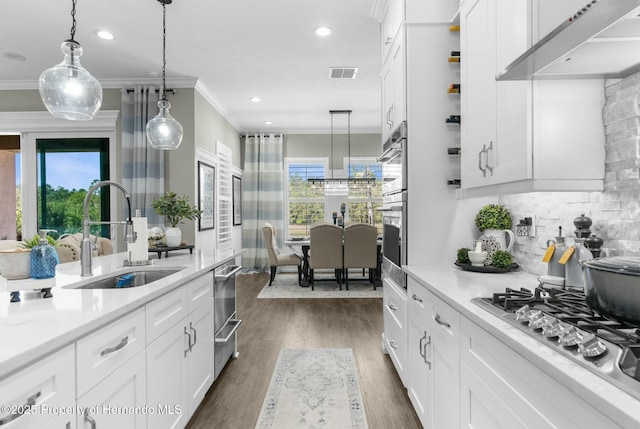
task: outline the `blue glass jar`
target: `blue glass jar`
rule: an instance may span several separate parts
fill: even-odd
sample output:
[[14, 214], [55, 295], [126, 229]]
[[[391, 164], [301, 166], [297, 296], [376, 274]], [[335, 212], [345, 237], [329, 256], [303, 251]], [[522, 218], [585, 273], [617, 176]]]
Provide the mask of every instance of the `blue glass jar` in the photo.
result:
[[55, 277], [56, 270], [55, 267], [59, 262], [59, 258], [56, 249], [48, 243], [46, 236], [46, 231], [40, 231], [41, 237], [38, 244], [32, 249], [31, 256], [31, 277], [35, 279], [43, 279]]

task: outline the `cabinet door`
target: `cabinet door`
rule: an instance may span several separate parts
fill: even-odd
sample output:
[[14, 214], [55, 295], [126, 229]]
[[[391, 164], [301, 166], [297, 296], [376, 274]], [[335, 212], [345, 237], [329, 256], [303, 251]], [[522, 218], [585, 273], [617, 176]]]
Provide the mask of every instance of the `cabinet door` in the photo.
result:
[[203, 399], [206, 392], [213, 382], [214, 378], [214, 360], [213, 351], [214, 343], [213, 320], [213, 301], [204, 304], [189, 316], [187, 329], [192, 333], [192, 346], [191, 350], [187, 355], [189, 405], [189, 416], [192, 414]]
[[[47, 423], [40, 427], [39, 429], [76, 429], [76, 416], [72, 413], [65, 415], [60, 415], [54, 418]], [[74, 409], [76, 403], [68, 405], [68, 409]]]
[[461, 12], [461, 26], [460, 37], [462, 62], [461, 63], [461, 136], [462, 153], [461, 164], [462, 188], [471, 188], [484, 186], [490, 183], [491, 176], [487, 168], [487, 148], [495, 138], [496, 118], [495, 50], [491, 48], [495, 46], [495, 18], [489, 0], [467, 0]]
[[385, 64], [382, 69], [381, 74], [382, 98], [382, 116], [381, 120], [382, 124], [381, 128], [382, 130], [382, 143], [386, 142], [392, 131], [392, 121], [391, 116], [394, 99], [394, 76], [393, 61], [389, 60]]
[[391, 53], [393, 60], [394, 95], [391, 116], [391, 127], [394, 131], [402, 122], [406, 120], [406, 78], [405, 55], [404, 30], [398, 34], [397, 39], [398, 39], [397, 46], [393, 49]]
[[149, 406], [159, 411], [164, 407], [171, 407], [165, 412], [159, 412], [148, 416], [148, 428], [158, 429], [171, 428], [181, 428], [185, 426], [188, 420], [187, 356], [189, 347], [185, 318], [147, 346], [147, 393]]
[[408, 390], [408, 395], [419, 418], [422, 424], [426, 428], [431, 428], [430, 420], [432, 412], [432, 399], [429, 393], [432, 391], [431, 368], [431, 362], [428, 355], [431, 347], [431, 337], [427, 331], [426, 323], [423, 318], [413, 313], [411, 307], [409, 311], [408, 336], [408, 347], [407, 347], [409, 371]]
[[[127, 362], [77, 400], [77, 406], [85, 412], [77, 417], [77, 426], [81, 429], [104, 428], [115, 428], [142, 429], [147, 427], [146, 422], [147, 413], [143, 411], [134, 412], [136, 408], [143, 410], [147, 407], [146, 394], [145, 353], [141, 352]], [[163, 377], [165, 374], [155, 374], [156, 377]]]

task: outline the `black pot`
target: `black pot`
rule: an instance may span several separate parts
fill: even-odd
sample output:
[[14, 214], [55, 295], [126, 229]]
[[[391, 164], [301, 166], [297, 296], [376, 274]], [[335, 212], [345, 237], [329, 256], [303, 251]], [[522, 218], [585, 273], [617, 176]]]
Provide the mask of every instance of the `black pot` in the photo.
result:
[[640, 324], [640, 257], [611, 257], [591, 260], [582, 261], [586, 300], [589, 307], [600, 314], [612, 317], [619, 321], [626, 321], [636, 324]]

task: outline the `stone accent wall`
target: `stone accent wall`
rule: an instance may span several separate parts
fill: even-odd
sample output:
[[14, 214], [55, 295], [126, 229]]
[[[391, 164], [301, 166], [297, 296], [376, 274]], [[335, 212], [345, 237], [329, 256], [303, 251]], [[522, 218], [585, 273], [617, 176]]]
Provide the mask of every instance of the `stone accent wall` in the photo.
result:
[[[547, 274], [547, 264], [541, 261], [549, 239], [553, 239], [558, 234], [558, 227], [562, 226], [563, 236], [575, 238], [573, 220], [583, 213], [594, 221], [590, 231], [604, 240], [602, 256], [632, 255], [640, 257], [640, 72], [624, 79], [605, 80], [606, 102], [602, 112], [605, 129], [605, 179], [603, 192], [539, 193], [501, 196], [499, 202], [509, 207], [515, 224], [526, 216], [536, 216], [536, 238], [517, 237], [513, 253], [523, 270], [536, 274]], [[580, 168], [580, 154], [576, 153], [575, 160], [567, 160], [567, 168]]]

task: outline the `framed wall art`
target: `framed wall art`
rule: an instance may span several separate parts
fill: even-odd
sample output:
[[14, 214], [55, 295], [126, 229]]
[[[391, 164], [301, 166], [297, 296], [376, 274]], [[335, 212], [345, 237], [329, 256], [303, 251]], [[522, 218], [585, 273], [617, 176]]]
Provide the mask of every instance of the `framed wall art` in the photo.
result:
[[203, 211], [199, 220], [199, 229], [200, 231], [214, 228], [214, 223], [215, 203], [214, 199], [215, 191], [215, 168], [211, 165], [198, 161], [198, 208]]
[[232, 176], [232, 183], [233, 205], [233, 225], [242, 225], [242, 181], [240, 177], [236, 176]]

